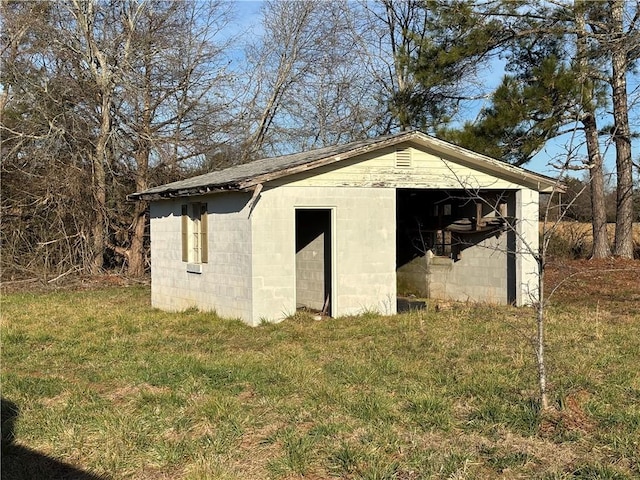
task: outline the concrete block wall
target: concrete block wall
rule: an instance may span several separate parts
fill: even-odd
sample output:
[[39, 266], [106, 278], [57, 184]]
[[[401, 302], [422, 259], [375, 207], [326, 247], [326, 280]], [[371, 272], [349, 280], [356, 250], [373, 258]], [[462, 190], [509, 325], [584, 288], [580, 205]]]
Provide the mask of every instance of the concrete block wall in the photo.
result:
[[508, 302], [508, 295], [507, 233], [503, 233], [498, 237], [491, 237], [461, 252], [459, 260], [455, 262], [450, 258], [432, 257], [428, 262], [428, 274], [427, 279], [430, 298], [442, 298], [460, 301], [485, 302], [491, 303], [504, 304]]
[[399, 268], [397, 274], [399, 289], [406, 293], [411, 293], [419, 297], [460, 301], [485, 302], [501, 304], [508, 303], [508, 282], [510, 277], [508, 273], [507, 236], [506, 232], [499, 237], [492, 237], [464, 250], [460, 255], [459, 260], [455, 262], [447, 257], [437, 257], [429, 254], [417, 258]]
[[[324, 296], [325, 278], [325, 260], [324, 256], [325, 244], [325, 234], [321, 233], [309, 243], [296, 252], [296, 308], [304, 307], [302, 306], [322, 311], [325, 300]], [[328, 257], [327, 261], [332, 260]]]
[[539, 192], [523, 188], [516, 192], [515, 215], [517, 219], [515, 248], [516, 252], [516, 305], [526, 305], [535, 303], [538, 299], [539, 266], [535, 257], [538, 253], [539, 245]]
[[278, 320], [295, 312], [296, 305], [295, 254], [295, 209], [300, 208], [332, 209], [332, 281], [333, 287], [332, 316], [341, 316], [374, 310], [386, 314], [396, 313], [395, 254], [395, 190], [390, 188], [324, 187], [290, 186], [284, 185], [274, 189], [264, 188], [252, 214], [254, 305], [253, 322], [258, 323], [261, 319]]
[[[252, 314], [251, 301], [252, 297], [251, 264], [251, 229], [247, 206], [250, 194], [235, 193], [155, 202], [151, 203], [152, 306], [167, 310], [178, 311], [193, 307], [214, 311], [223, 317], [250, 319]], [[181, 205], [191, 202], [206, 202], [208, 207], [209, 262], [201, 265], [201, 273], [187, 272], [187, 263], [181, 260]]]

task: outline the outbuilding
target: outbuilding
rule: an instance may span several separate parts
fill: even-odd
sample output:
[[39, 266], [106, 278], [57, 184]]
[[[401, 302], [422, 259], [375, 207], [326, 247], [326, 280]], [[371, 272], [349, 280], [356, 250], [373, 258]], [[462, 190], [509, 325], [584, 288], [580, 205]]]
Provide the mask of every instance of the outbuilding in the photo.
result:
[[520, 305], [529, 303], [536, 298], [539, 192], [553, 192], [555, 180], [467, 150], [416, 131], [412, 131], [279, 157], [263, 159], [131, 194], [129, 199], [150, 201], [151, 245], [151, 294], [154, 307], [175, 311], [194, 307], [217, 312], [221, 316], [239, 318], [252, 325], [284, 319], [301, 307], [335, 317], [375, 311], [384, 314], [396, 314], [399, 295], [413, 295], [417, 297]]

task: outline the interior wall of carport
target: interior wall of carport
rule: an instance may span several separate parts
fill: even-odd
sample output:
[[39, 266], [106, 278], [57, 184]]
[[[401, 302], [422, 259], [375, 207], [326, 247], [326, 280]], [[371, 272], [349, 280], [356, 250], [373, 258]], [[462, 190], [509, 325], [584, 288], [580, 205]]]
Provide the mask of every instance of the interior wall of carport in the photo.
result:
[[279, 320], [292, 314], [296, 311], [295, 244], [295, 210], [302, 208], [331, 209], [333, 218], [332, 233], [333, 239], [331, 316], [342, 316], [372, 311], [390, 315], [396, 312], [395, 243], [395, 188], [315, 187], [282, 185], [276, 188], [264, 187], [251, 215], [252, 223], [253, 323], [257, 324], [264, 320]]

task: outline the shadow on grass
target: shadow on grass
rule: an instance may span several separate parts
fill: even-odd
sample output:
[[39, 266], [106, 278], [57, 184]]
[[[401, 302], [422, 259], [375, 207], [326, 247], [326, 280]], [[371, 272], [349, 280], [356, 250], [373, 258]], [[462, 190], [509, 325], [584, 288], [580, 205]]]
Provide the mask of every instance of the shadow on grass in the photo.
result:
[[108, 477], [101, 476], [87, 472], [26, 447], [15, 443], [15, 423], [19, 415], [19, 409], [17, 405], [9, 400], [1, 397], [1, 454], [0, 475], [3, 480], [38, 480], [42, 479], [59, 480], [108, 480]]
[[397, 313], [403, 313], [418, 310], [423, 310], [427, 308], [427, 305], [425, 301], [410, 299], [412, 298], [397, 297]]

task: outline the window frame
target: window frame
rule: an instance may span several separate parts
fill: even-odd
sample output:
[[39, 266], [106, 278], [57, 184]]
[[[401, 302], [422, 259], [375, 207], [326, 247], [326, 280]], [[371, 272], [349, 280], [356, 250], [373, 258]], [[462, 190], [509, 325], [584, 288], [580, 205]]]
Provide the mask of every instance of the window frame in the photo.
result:
[[208, 207], [206, 202], [190, 202], [181, 205], [181, 232], [182, 262], [198, 265], [208, 263]]

